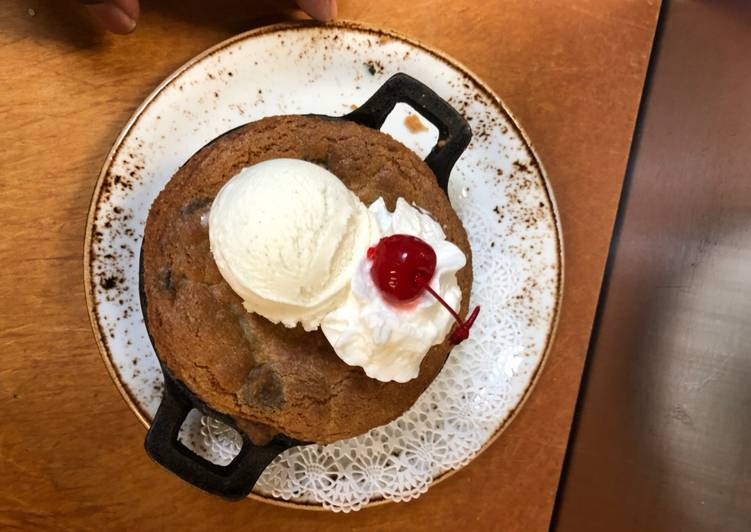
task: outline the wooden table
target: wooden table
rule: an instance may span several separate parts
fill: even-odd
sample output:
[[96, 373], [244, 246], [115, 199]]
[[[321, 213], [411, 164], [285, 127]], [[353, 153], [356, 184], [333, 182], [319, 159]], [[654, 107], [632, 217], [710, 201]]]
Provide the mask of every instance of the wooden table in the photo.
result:
[[557, 532], [664, 532], [748, 532], [751, 526], [751, 288], [751, 119], [751, 32], [751, 4], [746, 0], [719, 0], [711, 2], [665, 1], [637, 138], [627, 180], [628, 193], [620, 209], [618, 239], [613, 245], [608, 281], [604, 288], [587, 368], [586, 384], [557, 514]]
[[567, 2], [382, 1], [343, 0], [339, 16], [395, 29], [437, 47], [463, 62], [502, 96], [529, 134], [551, 178], [561, 213], [566, 250], [565, 294], [557, 341], [535, 391], [507, 433], [469, 466], [409, 504], [391, 504], [348, 515], [296, 511], [250, 501], [232, 504], [209, 497], [160, 470], [141, 450], [145, 431], [120, 398], [101, 362], [89, 326], [82, 286], [82, 244], [88, 203], [102, 159], [130, 114], [159, 81], [194, 54], [241, 30], [298, 16], [286, 4], [236, 1], [146, 1], [138, 30], [128, 37], [105, 36], [91, 29], [79, 7], [59, 0], [7, 0], [0, 5], [0, 221], [4, 235], [0, 244], [0, 343], [3, 355], [0, 367], [0, 526], [25, 530], [43, 528], [108, 529], [259, 529], [272, 526], [310, 529], [363, 528], [383, 530], [463, 528], [536, 531], [548, 527], [569, 430], [659, 7], [658, 0], [574, 0]]

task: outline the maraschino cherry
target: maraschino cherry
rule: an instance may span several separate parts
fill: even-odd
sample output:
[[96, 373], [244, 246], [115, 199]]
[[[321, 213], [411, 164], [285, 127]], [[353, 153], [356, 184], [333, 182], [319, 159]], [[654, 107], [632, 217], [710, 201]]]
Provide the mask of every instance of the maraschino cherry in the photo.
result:
[[395, 234], [381, 239], [377, 245], [368, 249], [367, 255], [373, 262], [371, 269], [371, 277], [385, 299], [392, 304], [406, 304], [418, 298], [424, 290], [431, 294], [453, 317], [459, 324], [450, 335], [449, 340], [455, 345], [468, 338], [470, 329], [477, 317], [480, 307], [476, 306], [465, 322], [429, 285], [435, 272], [436, 264], [436, 254], [432, 247], [425, 241], [417, 237], [404, 234]]

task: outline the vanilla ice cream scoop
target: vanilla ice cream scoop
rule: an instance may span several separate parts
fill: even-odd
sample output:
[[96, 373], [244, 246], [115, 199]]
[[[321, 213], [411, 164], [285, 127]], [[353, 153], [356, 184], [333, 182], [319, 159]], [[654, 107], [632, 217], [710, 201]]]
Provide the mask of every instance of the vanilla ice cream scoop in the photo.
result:
[[230, 286], [243, 300], [246, 311], [258, 313], [273, 322], [293, 327], [300, 323], [307, 331], [317, 328], [325, 315], [346, 301], [354, 271], [378, 229], [373, 216], [366, 207], [334, 174], [315, 164], [297, 159], [273, 159], [243, 169], [223, 186], [214, 200], [209, 215], [209, 235], [211, 250], [219, 271]]

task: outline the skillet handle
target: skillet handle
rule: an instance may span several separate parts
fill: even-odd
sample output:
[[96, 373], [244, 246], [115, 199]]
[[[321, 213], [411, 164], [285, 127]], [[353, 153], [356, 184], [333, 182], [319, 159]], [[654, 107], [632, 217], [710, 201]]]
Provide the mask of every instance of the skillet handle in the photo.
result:
[[181, 425], [193, 407], [191, 400], [182, 391], [179, 385], [165, 372], [163, 398], [145, 439], [145, 448], [149, 456], [157, 463], [186, 481], [201, 489], [229, 500], [238, 500], [247, 496], [264, 470], [277, 455], [299, 442], [277, 437], [265, 446], [256, 446], [243, 435], [243, 444], [239, 453], [227, 466], [218, 466], [198, 455], [177, 440]]
[[450, 173], [455, 163], [468, 145], [472, 136], [471, 128], [463, 116], [423, 83], [403, 73], [397, 73], [390, 78], [361, 106], [343, 117], [344, 118], [374, 129], [379, 129], [398, 102], [407, 103], [438, 128], [440, 137], [425, 161], [435, 175], [441, 188], [447, 192]]

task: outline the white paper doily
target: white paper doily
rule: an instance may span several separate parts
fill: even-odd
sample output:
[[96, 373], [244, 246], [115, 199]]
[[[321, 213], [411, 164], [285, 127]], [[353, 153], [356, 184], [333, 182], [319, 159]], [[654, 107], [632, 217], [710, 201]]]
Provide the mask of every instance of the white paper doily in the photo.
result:
[[[116, 143], [105, 164], [92, 202], [86, 248], [87, 297], [95, 332], [103, 357], [124, 397], [144, 423], [148, 424], [161, 400], [162, 375], [146, 333], [138, 301], [138, 252], [149, 205], [176, 169], [204, 144], [231, 128], [268, 115], [297, 113], [344, 114], [367, 99], [392, 73], [405, 72], [427, 84], [469, 118], [474, 139], [453, 170], [448, 194], [467, 230], [473, 253], [474, 282], [470, 299], [483, 307], [470, 339], [454, 349], [441, 373], [410, 410], [393, 422], [359, 437], [324, 446], [314, 445], [287, 450], [268, 467], [253, 490], [257, 496], [346, 512], [356, 510], [376, 500], [407, 501], [424, 493], [437, 478], [468, 463], [501, 428], [525, 398], [552, 340], [560, 299], [562, 274], [560, 233], [551, 191], [531, 148], [512, 118], [487, 88], [451, 60], [396, 35], [347, 23], [322, 26], [285, 24], [242, 34], [199, 56], [166, 80], [141, 106]], [[238, 450], [239, 435], [217, 421], [193, 412], [181, 429], [181, 441], [214, 462], [227, 464]], [[425, 132], [406, 127], [411, 108], [400, 103], [382, 128], [424, 157], [437, 139], [437, 130], [425, 120]]]

